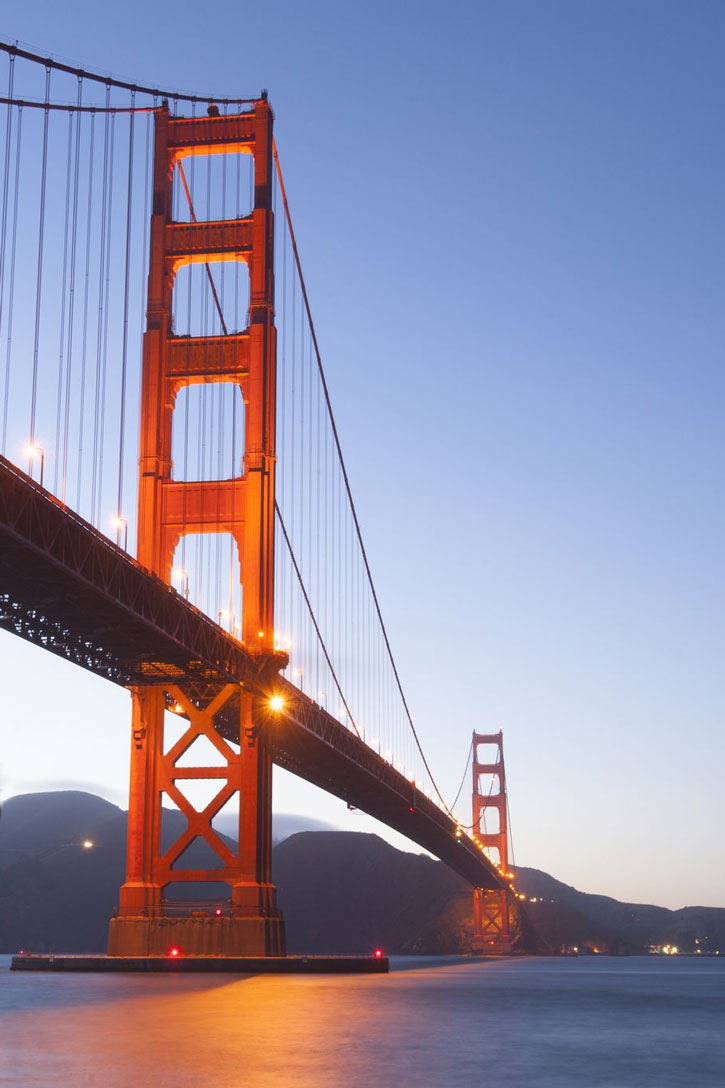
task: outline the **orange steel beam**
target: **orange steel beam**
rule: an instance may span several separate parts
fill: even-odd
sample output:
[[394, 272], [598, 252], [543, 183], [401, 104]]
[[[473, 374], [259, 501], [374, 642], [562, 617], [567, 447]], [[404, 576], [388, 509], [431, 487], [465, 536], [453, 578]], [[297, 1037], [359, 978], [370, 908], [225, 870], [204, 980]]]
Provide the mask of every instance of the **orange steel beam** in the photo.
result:
[[167, 373], [174, 398], [181, 387], [196, 382], [218, 381], [235, 382], [241, 387], [244, 396], [249, 370], [249, 332], [245, 331], [237, 334], [211, 337], [174, 337], [167, 341]]
[[[138, 561], [169, 583], [174, 550], [182, 534], [229, 531], [238, 546], [243, 592], [241, 642], [274, 660], [274, 515], [276, 346], [274, 314], [272, 178], [272, 111], [264, 98], [252, 110], [235, 116], [174, 119], [164, 107], [156, 113], [147, 316], [143, 361], [138, 536]], [[231, 713], [212, 691], [206, 702], [179, 691], [139, 688], [134, 691], [127, 873], [117, 918], [111, 921], [109, 953], [129, 955], [164, 951], [163, 942], [185, 944], [185, 953], [279, 954], [284, 948], [284, 929], [271, 880], [271, 754], [264, 734], [257, 726], [253, 694], [236, 688]], [[171, 435], [174, 406], [179, 390], [189, 383], [231, 381], [239, 386], [245, 403], [243, 472], [231, 480], [190, 482], [172, 479]], [[249, 328], [241, 335], [209, 338], [174, 338], [171, 319], [175, 276], [181, 265], [222, 261], [245, 262], [250, 278]], [[250, 215], [238, 220], [198, 222], [189, 198], [193, 223], [171, 221], [173, 171], [185, 156], [237, 152], [251, 153], [254, 166], [254, 204]], [[163, 742], [165, 708], [173, 697], [190, 719], [189, 745], [201, 735], [215, 743], [225, 762], [225, 784], [212, 804], [199, 813], [188, 804], [176, 783], [192, 776], [179, 773]], [[194, 926], [168, 937], [171, 919], [164, 912], [163, 889], [172, 881], [221, 881], [231, 886], [232, 917], [199, 947]], [[214, 815], [232, 794], [239, 797], [238, 851], [232, 857], [210, 827]], [[171, 852], [159, 853], [162, 797], [175, 803], [187, 817], [187, 833]], [[221, 870], [179, 869], [187, 845], [198, 836], [221, 858]], [[221, 713], [231, 721], [236, 750], [218, 737], [214, 719]], [[196, 778], [215, 777], [208, 768], [196, 767]]]
[[[508, 873], [508, 839], [507, 800], [503, 743], [503, 732], [493, 734], [473, 734], [472, 772], [473, 776], [472, 804], [473, 816], [473, 834], [483, 846], [496, 851], [498, 855], [496, 863], [505, 880]], [[511, 893], [505, 887], [496, 889], [475, 888], [474, 893], [474, 951], [494, 953], [510, 952], [512, 947], [511, 918]], [[488, 832], [482, 828], [486, 810], [495, 809], [498, 821], [498, 831]], [[479, 761], [479, 746], [496, 746], [496, 757], [494, 762]], [[482, 775], [492, 776], [494, 780], [490, 792], [482, 792], [480, 780]]]

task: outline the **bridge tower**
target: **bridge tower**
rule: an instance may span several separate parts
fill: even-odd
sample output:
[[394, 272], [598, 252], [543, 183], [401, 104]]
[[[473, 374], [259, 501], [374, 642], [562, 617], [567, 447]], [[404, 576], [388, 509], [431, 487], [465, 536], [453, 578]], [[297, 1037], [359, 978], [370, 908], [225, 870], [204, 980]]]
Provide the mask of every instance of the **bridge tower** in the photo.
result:
[[[489, 853], [494, 852], [493, 860], [503, 874], [508, 874], [508, 835], [507, 800], [503, 743], [503, 734], [501, 730], [496, 734], [473, 734], [472, 768], [473, 772], [473, 834]], [[474, 893], [474, 928], [473, 951], [481, 953], [510, 953], [512, 949], [512, 911], [511, 894], [507, 889], [493, 890], [475, 888]], [[489, 810], [495, 814], [496, 828], [490, 831], [485, 828], [485, 814]], [[479, 758], [479, 750], [482, 746], [493, 752], [493, 758], [483, 763]], [[491, 781], [491, 790], [484, 792], [481, 788], [481, 776], [487, 776]]]
[[[250, 110], [233, 115], [173, 118], [166, 103], [155, 113], [152, 208], [146, 333], [144, 338], [137, 555], [140, 563], [169, 584], [175, 547], [184, 534], [227, 532], [234, 538], [239, 557], [243, 597], [240, 638], [263, 666], [275, 657], [273, 632], [276, 348], [274, 317], [272, 174], [272, 111], [264, 95]], [[284, 953], [284, 928], [271, 881], [271, 757], [259, 728], [260, 707], [240, 685], [183, 687], [171, 675], [167, 684], [132, 688], [132, 733], [126, 881], [121, 888], [118, 915], [111, 920], [108, 951], [112, 955], [163, 955], [176, 946], [183, 955], [267, 955]], [[227, 381], [239, 386], [245, 406], [243, 469], [234, 479], [186, 483], [172, 473], [172, 420], [176, 396], [185, 385]], [[211, 337], [175, 336], [171, 316], [176, 273], [184, 264], [244, 261], [250, 278], [249, 325], [242, 333]], [[200, 223], [191, 208], [191, 222], [172, 221], [173, 172], [187, 156], [245, 152], [253, 156], [254, 200], [251, 214], [243, 218]], [[231, 906], [216, 912], [185, 912], [163, 893], [171, 882], [229, 886]], [[211, 825], [216, 814], [236, 794], [239, 800], [238, 850], [230, 850]], [[181, 810], [187, 826], [175, 843], [161, 842], [163, 794]], [[217, 780], [220, 790], [200, 812], [184, 796], [185, 780]], [[218, 752], [214, 767], [178, 765], [200, 737]], [[189, 723], [180, 739], [165, 751], [164, 716], [171, 709]], [[184, 869], [182, 856], [197, 837], [212, 860], [210, 868]]]

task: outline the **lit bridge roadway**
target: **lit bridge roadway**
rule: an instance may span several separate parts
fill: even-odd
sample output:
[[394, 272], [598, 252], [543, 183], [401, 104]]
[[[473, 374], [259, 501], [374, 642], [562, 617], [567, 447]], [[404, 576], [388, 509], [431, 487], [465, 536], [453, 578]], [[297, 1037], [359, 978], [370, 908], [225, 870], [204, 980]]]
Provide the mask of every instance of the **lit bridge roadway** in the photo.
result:
[[[183, 683], [189, 694], [201, 697], [223, 684], [238, 683], [260, 697], [259, 719], [275, 763], [385, 823], [439, 858], [475, 887], [497, 889], [505, 884], [495, 867], [466, 834], [456, 839], [456, 822], [354, 733], [277, 673], [287, 657], [252, 653], [176, 592], [4, 458], [0, 457], [0, 626], [119, 685]], [[228, 720], [217, 718], [218, 731], [233, 739], [234, 703], [228, 704]], [[284, 694], [284, 710], [275, 714], [266, 709], [271, 690]]]

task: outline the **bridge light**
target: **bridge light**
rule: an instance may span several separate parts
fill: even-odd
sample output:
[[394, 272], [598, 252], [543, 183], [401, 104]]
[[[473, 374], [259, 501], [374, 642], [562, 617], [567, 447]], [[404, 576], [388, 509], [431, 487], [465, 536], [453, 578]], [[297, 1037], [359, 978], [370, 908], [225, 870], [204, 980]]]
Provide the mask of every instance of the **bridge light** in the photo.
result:
[[82, 842], [82, 847], [87, 850], [93, 848], [94, 844], [92, 840], [87, 839]]
[[44, 451], [38, 444], [30, 443], [25, 446], [25, 451], [30, 463], [30, 473], [32, 476], [34, 461], [40, 459], [40, 486], [43, 487], [44, 465], [45, 456]]
[[189, 575], [187, 569], [180, 567], [173, 567], [171, 573], [172, 582], [175, 580], [184, 596], [188, 601], [189, 595]]
[[168, 953], [169, 957], [174, 958], [178, 958], [181, 954], [181, 950], [179, 946], [174, 945], [169, 948]]
[[374, 953], [373, 952], [374, 958], [379, 959], [383, 958], [383, 950], [379, 948], [375, 948]]
[[128, 524], [126, 519], [119, 513], [114, 516], [111, 520], [111, 524], [116, 530], [116, 543], [117, 547], [121, 547], [121, 532], [123, 529], [124, 539], [123, 548], [126, 552], [128, 549]]
[[275, 694], [270, 697], [269, 702], [270, 709], [276, 712], [280, 712], [284, 707], [284, 701], [283, 697], [279, 694]]

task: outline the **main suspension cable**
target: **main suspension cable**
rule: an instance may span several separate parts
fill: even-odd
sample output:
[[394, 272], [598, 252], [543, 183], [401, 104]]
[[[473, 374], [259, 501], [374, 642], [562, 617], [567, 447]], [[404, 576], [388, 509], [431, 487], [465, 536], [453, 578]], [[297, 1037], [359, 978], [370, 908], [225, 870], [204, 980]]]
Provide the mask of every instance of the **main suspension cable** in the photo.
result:
[[441, 793], [421, 745], [404, 692], [384, 622], [363, 539], [335, 420], [308, 296], [294, 231], [276, 144], [273, 140], [273, 155], [292, 247], [303, 299], [329, 419], [357, 537], [380, 628], [403, 707], [418, 750], [433, 787], [446, 812], [454, 819], [452, 812]]
[[325, 643], [300, 571], [278, 503], [275, 499], [275, 513], [278, 519], [301, 590], [320, 644], [338, 693], [354, 730], [358, 738], [362, 738], [344, 695]]
[[[258, 99], [252, 98], [226, 98], [212, 95], [208, 96], [164, 90], [126, 81], [55, 60], [50, 57], [45, 57], [25, 49], [19, 48], [17, 43], [0, 42], [0, 51], [7, 53], [12, 57], [19, 57], [65, 73], [96, 82], [105, 84], [107, 88], [113, 87], [163, 98], [173, 99], [175, 103], [181, 101], [215, 103], [225, 105], [253, 104]], [[266, 92], [262, 91], [262, 97], [266, 97]]]
[[473, 751], [474, 741], [472, 737], [467, 756], [464, 770], [458, 790], [451, 806], [451, 810], [455, 809], [455, 807], [458, 801], [467, 776]]
[[158, 106], [125, 107], [121, 106], [106, 107], [94, 106], [86, 106], [70, 103], [50, 102], [46, 103], [38, 100], [13, 97], [0, 97], [0, 104], [6, 104], [12, 106], [42, 109], [50, 111], [58, 111], [82, 114], [83, 113], [106, 113], [121, 114], [150, 113], [158, 112]]

